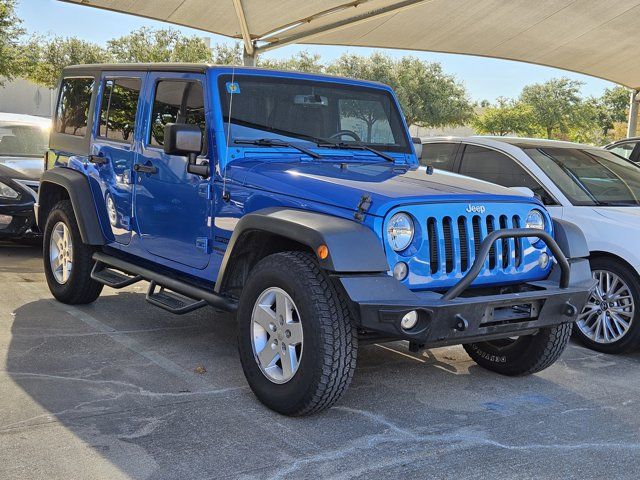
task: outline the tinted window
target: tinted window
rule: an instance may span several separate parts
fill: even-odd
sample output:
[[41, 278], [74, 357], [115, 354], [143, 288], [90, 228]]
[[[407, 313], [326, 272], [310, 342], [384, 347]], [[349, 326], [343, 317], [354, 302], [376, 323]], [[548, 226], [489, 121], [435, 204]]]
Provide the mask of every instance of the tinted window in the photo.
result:
[[107, 79], [105, 83], [102, 99], [100, 114], [99, 136], [113, 140], [132, 142], [135, 125], [135, 120], [141, 83], [140, 79]]
[[63, 80], [60, 90], [58, 105], [56, 111], [56, 117], [55, 132], [69, 134], [79, 136], [85, 136], [87, 128], [87, 123], [89, 108], [94, 82], [93, 78], [68, 78]]
[[632, 153], [637, 144], [638, 143], [627, 143], [619, 145], [610, 148], [609, 150], [616, 154], [628, 159], [630, 158]]
[[169, 123], [183, 123], [197, 125], [201, 128], [204, 140], [206, 137], [204, 99], [202, 86], [199, 82], [187, 81], [171, 81], [167, 80], [158, 82], [153, 107], [151, 119], [151, 127], [148, 141], [151, 146], [162, 146], [164, 142], [164, 126]]
[[460, 174], [498, 184], [507, 187], [528, 187], [548, 205], [556, 203], [532, 176], [513, 160], [509, 157], [499, 152], [485, 148], [471, 145], [467, 145], [464, 152], [460, 169]]
[[380, 150], [409, 153], [410, 149], [400, 114], [392, 96], [384, 90], [364, 87], [354, 87], [337, 82], [236, 75], [233, 79], [226, 75], [219, 78], [219, 86], [223, 116], [226, 123], [231, 116], [231, 140], [242, 139], [278, 138], [282, 140], [315, 142], [319, 139], [348, 144], [360, 141]]
[[0, 156], [4, 155], [11, 156], [42, 156], [47, 149], [49, 137], [49, 128], [45, 125], [34, 125], [23, 123], [4, 122], [0, 121]]
[[425, 166], [430, 165], [435, 168], [449, 171], [453, 171], [453, 164], [458, 146], [458, 144], [448, 143], [424, 143], [420, 163]]
[[635, 206], [640, 205], [640, 168], [635, 164], [619, 157], [608, 151], [599, 149], [557, 148], [541, 147], [524, 150], [545, 172], [574, 205], [590, 205]]

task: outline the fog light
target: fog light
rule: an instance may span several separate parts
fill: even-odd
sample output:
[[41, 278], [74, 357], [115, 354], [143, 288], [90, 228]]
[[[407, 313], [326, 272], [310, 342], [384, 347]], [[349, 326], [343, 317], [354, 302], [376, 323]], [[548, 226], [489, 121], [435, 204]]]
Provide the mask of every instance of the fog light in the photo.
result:
[[11, 223], [12, 219], [12, 216], [6, 215], [0, 215], [0, 228], [6, 227], [7, 226]]
[[408, 266], [406, 263], [402, 262], [397, 262], [399, 263], [396, 263], [393, 269], [393, 275], [398, 281], [402, 281], [403, 280], [407, 277], [408, 271]]
[[539, 257], [538, 262], [540, 267], [544, 269], [548, 266], [549, 262], [549, 256], [548, 254], [543, 252]]
[[404, 330], [408, 330], [414, 327], [417, 323], [418, 319], [418, 315], [417, 311], [413, 310], [404, 315], [402, 319], [401, 320], [401, 326]]

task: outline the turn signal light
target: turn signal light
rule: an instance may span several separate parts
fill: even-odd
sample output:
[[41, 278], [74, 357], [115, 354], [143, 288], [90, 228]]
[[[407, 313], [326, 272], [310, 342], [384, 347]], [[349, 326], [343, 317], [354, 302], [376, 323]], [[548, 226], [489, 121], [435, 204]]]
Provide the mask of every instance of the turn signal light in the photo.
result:
[[328, 257], [329, 253], [328, 247], [325, 245], [320, 245], [317, 249], [316, 253], [318, 257], [322, 260], [326, 259]]

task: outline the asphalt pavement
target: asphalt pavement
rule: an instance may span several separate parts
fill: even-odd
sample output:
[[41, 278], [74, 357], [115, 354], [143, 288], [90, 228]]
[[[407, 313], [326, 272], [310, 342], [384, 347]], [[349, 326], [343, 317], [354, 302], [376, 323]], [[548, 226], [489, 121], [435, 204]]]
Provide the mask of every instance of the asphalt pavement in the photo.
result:
[[98, 301], [89, 306], [66, 306], [53, 300], [45, 284], [39, 248], [0, 245], [0, 479], [86, 479], [323, 478], [414, 479], [577, 478], [584, 479], [639, 478], [640, 447], [640, 354], [606, 356], [572, 343], [557, 364], [537, 375], [521, 378], [505, 378], [477, 367], [458, 346], [411, 354], [404, 343], [361, 346], [354, 382], [338, 405], [320, 415], [287, 419], [262, 406], [247, 387], [237, 354], [234, 319], [208, 308], [177, 317], [149, 305], [144, 301], [145, 284], [117, 291], [106, 288]]

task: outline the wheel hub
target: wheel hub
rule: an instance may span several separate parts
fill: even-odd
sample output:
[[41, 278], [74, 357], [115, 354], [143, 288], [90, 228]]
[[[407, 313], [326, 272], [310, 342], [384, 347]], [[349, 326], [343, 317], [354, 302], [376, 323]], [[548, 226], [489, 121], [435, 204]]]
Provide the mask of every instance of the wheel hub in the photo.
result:
[[67, 282], [70, 276], [72, 270], [73, 250], [73, 245], [70, 231], [66, 224], [62, 222], [58, 222], [53, 227], [49, 244], [49, 257], [51, 270], [55, 279], [59, 284], [63, 284]]
[[299, 367], [303, 349], [303, 334], [300, 316], [295, 304], [289, 295], [282, 289], [274, 287], [267, 289], [261, 293], [256, 302], [252, 314], [252, 346], [255, 360], [263, 374], [272, 382], [282, 384], [292, 379]]
[[635, 305], [630, 288], [622, 278], [612, 272], [601, 270], [597, 270], [592, 273], [597, 284], [583, 311], [579, 316], [576, 324], [582, 333], [593, 341], [598, 343], [607, 344], [615, 342], [623, 338], [629, 330], [634, 317]]

